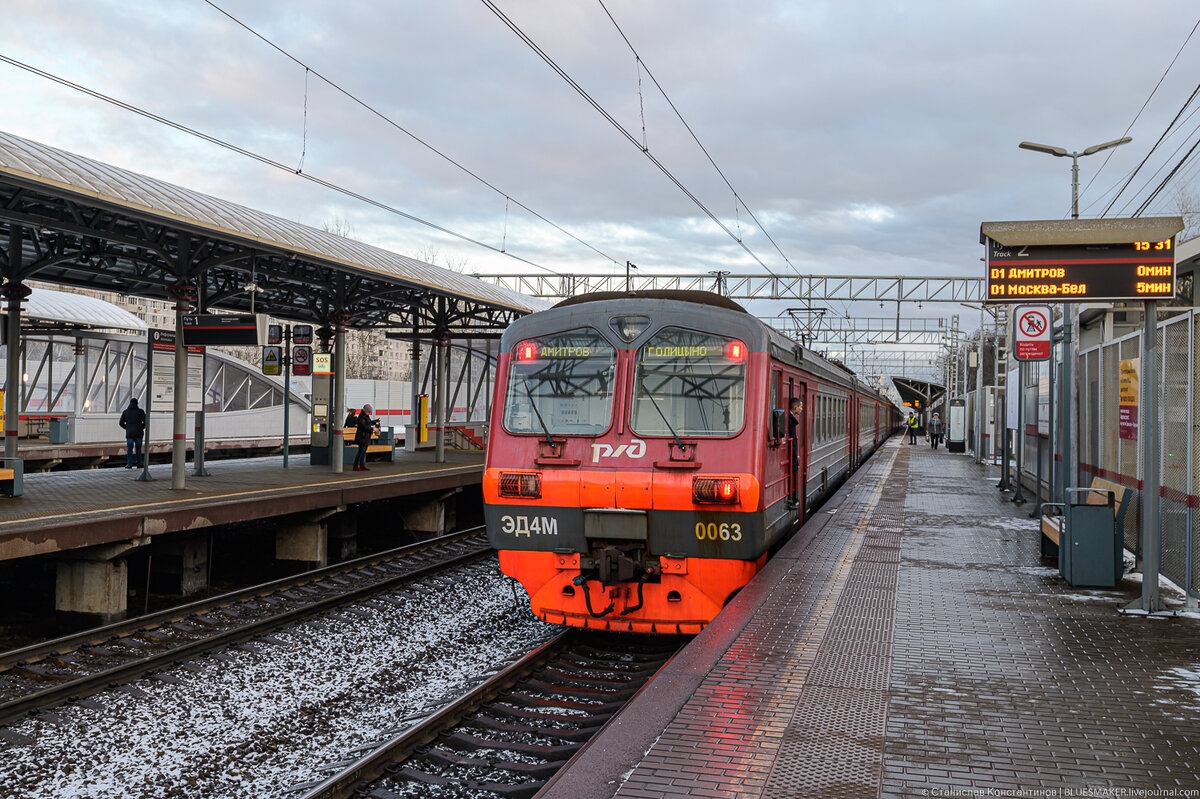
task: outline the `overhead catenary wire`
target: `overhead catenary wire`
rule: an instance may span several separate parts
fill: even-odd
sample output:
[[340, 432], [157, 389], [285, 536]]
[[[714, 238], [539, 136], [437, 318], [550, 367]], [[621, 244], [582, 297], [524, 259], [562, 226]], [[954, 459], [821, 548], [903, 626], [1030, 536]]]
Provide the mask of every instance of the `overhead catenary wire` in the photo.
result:
[[[1200, 19], [1198, 19], [1143, 104], [1125, 130], [1123, 136], [1127, 136], [1149, 104], [1173, 68], [1181, 54], [1200, 27]], [[1100, 216], [1105, 218], [1122, 195], [1159, 145], [1175, 123], [1174, 119], [1171, 124], [1147, 154], [1143, 160], [1128, 177], [1126, 181], [1113, 197]], [[1085, 194], [1095, 180], [1107, 165], [1113, 154], [1111, 150], [1099, 168], [1082, 190]], [[1180, 116], [1196, 96], [1195, 90], [1177, 114], [1176, 119]]]
[[407, 136], [415, 142], [505, 199], [506, 205], [511, 202], [546, 224], [616, 265], [620, 265], [616, 259], [522, 202], [512, 198], [510, 194], [404, 127], [387, 115], [336, 82], [324, 75], [211, 0], [203, 0], [206, 4], [289, 60], [306, 70], [306, 86], [309, 72], [330, 87], [391, 127]]
[[[700, 150], [729, 189], [735, 198], [735, 209], [739, 204], [746, 212], [771, 243], [782, 258], [795, 273], [800, 274], [790, 260], [738, 192], [689, 124], [651, 70], [602, 0], [597, 1], [637, 61], [640, 69], [644, 69], [646, 73]], [[639, 73], [639, 100], [640, 98], [640, 71]]]
[[625, 138], [643, 154], [655, 167], [732, 240], [737, 244], [764, 269], [775, 277], [780, 277], [772, 270], [741, 240], [734, 233], [702, 200], [689, 189], [648, 149], [644, 147], [635, 134], [628, 130], [519, 26], [491, 0], [480, 0], [486, 7], [528, 47]]
[[553, 269], [501, 250], [493, 246], [422, 218], [355, 191], [294, 168], [261, 154], [226, 141], [129, 103], [105, 94], [8, 56], [0, 53], [0, 61], [89, 96], [238, 154], [283, 171], [318, 185], [470, 244], [481, 247], [544, 271], [558, 273]]

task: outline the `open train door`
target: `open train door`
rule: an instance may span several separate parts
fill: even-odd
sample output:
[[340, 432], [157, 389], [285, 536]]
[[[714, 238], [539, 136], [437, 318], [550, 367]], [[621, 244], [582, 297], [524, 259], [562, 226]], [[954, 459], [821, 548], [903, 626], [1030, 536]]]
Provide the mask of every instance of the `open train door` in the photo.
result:
[[801, 419], [796, 427], [795, 459], [789, 459], [789, 469], [792, 473], [793, 496], [799, 507], [799, 515], [802, 520], [806, 517], [805, 511], [808, 462], [807, 431], [809, 427], [810, 411], [806, 393], [806, 387], [804, 383], [793, 383], [789, 379], [789, 407], [792, 399], [797, 398], [801, 399], [803, 411]]

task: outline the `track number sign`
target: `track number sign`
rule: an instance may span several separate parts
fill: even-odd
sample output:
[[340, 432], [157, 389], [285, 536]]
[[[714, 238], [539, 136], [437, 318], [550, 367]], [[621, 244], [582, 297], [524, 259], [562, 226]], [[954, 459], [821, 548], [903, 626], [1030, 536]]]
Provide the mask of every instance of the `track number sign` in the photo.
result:
[[1020, 361], [1036, 361], [1050, 359], [1051, 353], [1052, 309], [1047, 305], [1022, 305], [1016, 307], [1014, 315], [1014, 357]]

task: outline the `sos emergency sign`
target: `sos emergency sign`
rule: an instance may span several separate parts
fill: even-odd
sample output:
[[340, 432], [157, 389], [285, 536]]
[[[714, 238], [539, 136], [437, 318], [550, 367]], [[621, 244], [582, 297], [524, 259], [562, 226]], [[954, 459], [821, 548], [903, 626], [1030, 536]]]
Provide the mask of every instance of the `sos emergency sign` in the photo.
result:
[[1014, 358], [1020, 361], [1037, 361], [1049, 359], [1051, 355], [1052, 311], [1050, 305], [1022, 305], [1016, 307], [1014, 315]]

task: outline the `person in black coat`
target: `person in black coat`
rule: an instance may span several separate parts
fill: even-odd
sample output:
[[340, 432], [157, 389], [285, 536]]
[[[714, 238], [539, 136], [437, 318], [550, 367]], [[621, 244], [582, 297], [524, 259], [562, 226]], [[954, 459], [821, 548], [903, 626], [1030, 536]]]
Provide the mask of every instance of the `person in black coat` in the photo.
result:
[[803, 413], [803, 404], [801, 399], [793, 398], [789, 403], [788, 426], [789, 449], [791, 468], [791, 487], [788, 504], [791, 507], [799, 507], [798, 493], [800, 474], [799, 437], [802, 431]]
[[366, 404], [362, 409], [356, 420], [354, 442], [358, 447], [353, 466], [354, 471], [369, 471], [365, 464], [366, 452], [370, 441], [373, 428], [376, 423], [372, 420], [370, 415], [373, 411], [372, 405]]
[[[125, 431], [127, 450], [127, 458], [126, 469], [132, 469], [135, 465], [139, 467], [143, 466], [143, 441], [146, 425], [146, 414], [138, 405], [137, 398], [131, 398], [128, 406], [120, 417], [119, 424]], [[136, 464], [134, 455], [136, 450]]]

